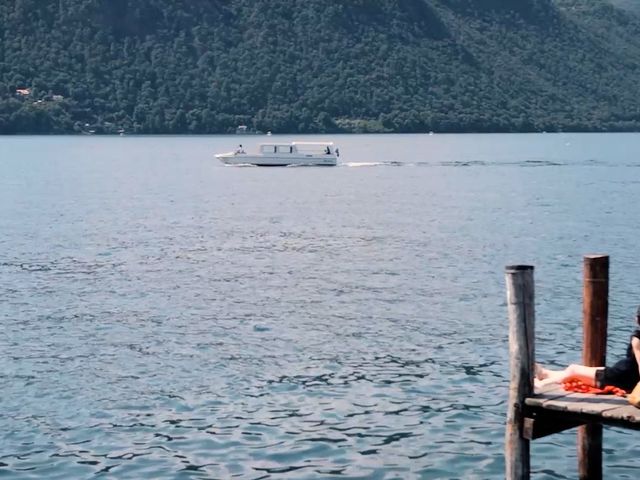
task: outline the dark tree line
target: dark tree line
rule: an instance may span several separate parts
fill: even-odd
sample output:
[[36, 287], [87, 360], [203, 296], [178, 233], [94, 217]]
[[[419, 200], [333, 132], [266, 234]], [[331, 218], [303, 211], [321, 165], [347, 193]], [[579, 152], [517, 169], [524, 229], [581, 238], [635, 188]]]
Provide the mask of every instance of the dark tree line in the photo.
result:
[[640, 130], [640, 21], [634, 14], [599, 0], [60, 0], [7, 0], [0, 3], [0, 133], [225, 133], [242, 124], [254, 130], [281, 132], [369, 131], [374, 132], [463, 132]]

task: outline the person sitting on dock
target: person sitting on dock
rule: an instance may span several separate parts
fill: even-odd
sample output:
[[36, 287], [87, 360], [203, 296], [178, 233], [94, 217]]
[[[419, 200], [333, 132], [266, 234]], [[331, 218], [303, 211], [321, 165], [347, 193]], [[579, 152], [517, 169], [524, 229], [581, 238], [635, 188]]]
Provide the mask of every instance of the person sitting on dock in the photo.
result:
[[[602, 388], [606, 386], [614, 386], [629, 391], [633, 390], [640, 380], [640, 328], [638, 328], [632, 333], [625, 357], [610, 367], [595, 367], [573, 364], [562, 370], [550, 370], [536, 364], [536, 373], [535, 383], [538, 388], [553, 383], [561, 384], [573, 380], [578, 380], [591, 387]], [[636, 315], [636, 323], [640, 327], [640, 308], [639, 306]]]

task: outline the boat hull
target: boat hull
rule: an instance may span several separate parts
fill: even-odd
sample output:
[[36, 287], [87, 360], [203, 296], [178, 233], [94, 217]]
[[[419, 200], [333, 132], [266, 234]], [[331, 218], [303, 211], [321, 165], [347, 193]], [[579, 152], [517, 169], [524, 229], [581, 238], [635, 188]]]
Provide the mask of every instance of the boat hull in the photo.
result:
[[216, 158], [227, 165], [247, 165], [276, 167], [291, 166], [337, 166], [337, 157], [334, 155], [285, 155], [281, 156], [273, 155], [252, 155], [239, 153], [215, 154]]

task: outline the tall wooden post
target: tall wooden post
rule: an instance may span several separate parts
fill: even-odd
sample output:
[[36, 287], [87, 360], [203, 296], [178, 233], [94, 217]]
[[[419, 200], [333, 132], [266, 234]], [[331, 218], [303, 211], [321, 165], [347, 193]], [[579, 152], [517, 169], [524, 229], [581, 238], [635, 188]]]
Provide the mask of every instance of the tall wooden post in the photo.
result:
[[534, 352], [534, 329], [535, 323], [534, 300], [534, 266], [519, 265], [506, 267], [507, 304], [509, 319], [509, 334], [510, 380], [505, 445], [506, 480], [519, 480], [530, 479], [530, 456], [529, 441], [523, 437], [524, 406], [524, 399], [533, 393], [533, 381], [535, 357]]
[[[608, 319], [609, 257], [605, 255], [586, 255], [584, 259], [583, 316], [583, 364], [587, 366], [604, 366], [606, 359], [607, 325]], [[603, 430], [600, 424], [589, 424], [578, 428], [578, 459], [579, 479], [584, 480], [599, 480], [603, 478], [602, 459], [602, 448]]]

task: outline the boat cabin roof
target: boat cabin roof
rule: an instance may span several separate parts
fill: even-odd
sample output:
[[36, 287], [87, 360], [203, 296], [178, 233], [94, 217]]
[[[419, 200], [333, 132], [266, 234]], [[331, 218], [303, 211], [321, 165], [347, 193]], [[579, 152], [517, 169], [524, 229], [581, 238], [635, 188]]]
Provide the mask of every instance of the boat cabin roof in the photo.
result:
[[333, 142], [292, 142], [290, 143], [261, 143], [260, 146], [271, 146], [275, 147], [280, 146], [291, 146], [314, 147], [320, 147], [333, 146]]
[[335, 148], [331, 142], [293, 142], [289, 143], [264, 143], [260, 144], [259, 151], [263, 154], [302, 154], [306, 155], [327, 154], [331, 154], [335, 153]]

